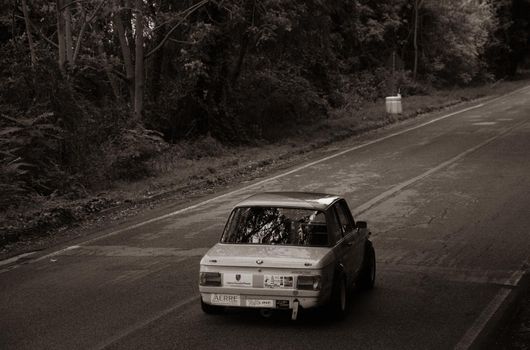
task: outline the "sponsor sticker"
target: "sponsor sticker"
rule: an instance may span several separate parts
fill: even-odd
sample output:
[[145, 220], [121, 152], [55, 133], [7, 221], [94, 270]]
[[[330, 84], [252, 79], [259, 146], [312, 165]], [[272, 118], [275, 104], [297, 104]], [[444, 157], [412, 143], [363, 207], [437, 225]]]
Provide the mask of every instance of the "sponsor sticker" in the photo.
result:
[[211, 297], [211, 303], [215, 305], [234, 306], [240, 306], [240, 297], [239, 295], [219, 294], [212, 294]]
[[252, 287], [252, 274], [229, 273], [228, 273], [223, 274], [223, 286], [232, 287]]
[[264, 287], [269, 288], [293, 288], [293, 276], [273, 275], [264, 275]]
[[246, 306], [249, 307], [256, 307], [260, 308], [265, 307], [272, 307], [274, 306], [274, 302], [273, 300], [253, 299], [247, 299], [246, 302]]

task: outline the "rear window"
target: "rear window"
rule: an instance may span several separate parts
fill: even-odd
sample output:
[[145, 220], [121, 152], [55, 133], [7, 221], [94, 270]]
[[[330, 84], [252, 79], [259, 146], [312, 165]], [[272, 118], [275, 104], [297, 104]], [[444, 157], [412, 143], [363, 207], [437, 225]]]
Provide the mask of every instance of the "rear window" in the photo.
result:
[[222, 243], [249, 244], [278, 245], [319, 246], [328, 246], [328, 237], [325, 212], [305, 209], [270, 207], [237, 207], [231, 214], [228, 222], [221, 238]]

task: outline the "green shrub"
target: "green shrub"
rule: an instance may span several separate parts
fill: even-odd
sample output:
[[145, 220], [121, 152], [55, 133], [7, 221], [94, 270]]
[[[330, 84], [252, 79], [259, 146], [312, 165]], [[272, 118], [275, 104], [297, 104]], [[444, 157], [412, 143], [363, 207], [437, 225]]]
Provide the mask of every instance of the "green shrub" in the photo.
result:
[[146, 161], [158, 154], [165, 149], [167, 144], [164, 141], [161, 133], [138, 126], [137, 127], [123, 130], [115, 139], [104, 144], [102, 148], [104, 153], [104, 168], [106, 172], [103, 176], [110, 180], [137, 180], [150, 174], [150, 170]]
[[247, 76], [242, 80], [237, 103], [236, 113], [241, 116], [242, 122], [253, 137], [270, 141], [274, 141], [300, 132], [302, 125], [307, 125], [326, 117], [328, 108], [327, 101], [320, 96], [313, 85], [307, 80], [299, 76], [287, 74], [283, 72], [266, 70], [253, 76]]

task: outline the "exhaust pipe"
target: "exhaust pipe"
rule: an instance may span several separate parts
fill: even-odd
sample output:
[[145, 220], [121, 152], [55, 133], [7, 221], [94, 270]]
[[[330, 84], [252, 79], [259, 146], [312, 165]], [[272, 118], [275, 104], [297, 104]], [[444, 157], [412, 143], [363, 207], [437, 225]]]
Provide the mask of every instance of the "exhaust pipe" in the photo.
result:
[[260, 309], [260, 313], [262, 317], [266, 318], [270, 318], [271, 317], [273, 313], [272, 309]]

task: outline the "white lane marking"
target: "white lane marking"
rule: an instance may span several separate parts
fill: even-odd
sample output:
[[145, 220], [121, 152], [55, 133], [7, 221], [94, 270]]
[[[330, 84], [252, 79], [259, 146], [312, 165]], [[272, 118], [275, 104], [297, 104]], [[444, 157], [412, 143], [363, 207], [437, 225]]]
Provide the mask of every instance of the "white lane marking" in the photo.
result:
[[525, 271], [521, 270], [488, 270], [468, 268], [454, 268], [439, 266], [429, 266], [406, 264], [378, 262], [381, 271], [387, 272], [421, 274], [429, 275], [435, 278], [448, 281], [468, 283], [489, 284], [499, 285], [505, 287], [513, 287], [517, 286]]
[[[495, 296], [467, 331], [454, 348], [456, 350], [468, 350], [473, 344], [484, 328], [510, 294], [513, 289], [503, 287]], [[522, 269], [516, 271], [508, 278], [506, 280], [503, 285], [517, 287], [521, 279], [526, 272], [526, 267], [528, 264], [528, 260], [522, 265]]]
[[[293, 170], [228, 193], [216, 197], [199, 203], [195, 205], [155, 218], [143, 223], [145, 224], [181, 213], [211, 202], [217, 199], [228, 196], [279, 178], [352, 151], [361, 148], [424, 126], [460, 113], [483, 106], [484, 104], [479, 105], [446, 115], [426, 123], [387, 136], [346, 150], [300, 167]], [[457, 345], [456, 349], [468, 349], [482, 329], [510, 292], [509, 290], [502, 290], [490, 303], [484, 312], [479, 317]], [[195, 296], [164, 310], [148, 319], [138, 323], [126, 329], [96, 346], [95, 349], [103, 349], [119, 340], [157, 320], [179, 308], [200, 298]], [[516, 271], [510, 278], [505, 281], [505, 284], [510, 285], [519, 281], [523, 274], [521, 271]], [[495, 137], [453, 158], [457, 160], [492, 141], [497, 138]], [[514, 93], [527, 88], [525, 87], [502, 97], [508, 96]], [[104, 237], [119, 233], [117, 231], [108, 234]], [[449, 165], [448, 162], [442, 163], [442, 167]], [[130, 227], [118, 231], [119, 232], [134, 228]], [[512, 130], [512, 128], [498, 136], [498, 137]], [[405, 187], [409, 185], [404, 183], [400, 185]], [[486, 103], [489, 103], [500, 98], [499, 97]], [[137, 224], [132, 226], [138, 227], [142, 225]], [[430, 174], [423, 173], [424, 177]]]
[[178, 309], [198, 300], [200, 298], [196, 295], [186, 299], [174, 305], [167, 309], [161, 311], [152, 316], [147, 319], [138, 322], [100, 343], [93, 347], [94, 350], [98, 350], [103, 349], [120, 340], [132, 333], [145, 327], [151, 323], [156, 321], [165, 316]]
[[[258, 182], [245, 187], [201, 202], [165, 215], [142, 222], [81, 243], [86, 244], [107, 237], [169, 217], [188, 211], [216, 200], [227, 196], [232, 195], [288, 175], [322, 162], [332, 159], [341, 155], [405, 133], [464, 112], [481, 107], [499, 99], [512, 95], [529, 87], [527, 86], [502, 96], [493, 99], [481, 104], [448, 114], [417, 126], [406, 129], [369, 142], [364, 144], [353, 147], [335, 154], [307, 164], [285, 173]], [[457, 345], [455, 349], [467, 349], [471, 345], [482, 329], [507, 296], [510, 291], [505, 289], [494, 298]], [[143, 328], [149, 324], [194, 301], [198, 300], [199, 296], [193, 296], [171, 307], [160, 312], [145, 320], [135, 324], [94, 347], [96, 349], [103, 349], [128, 335], [133, 332]], [[39, 258], [33, 261], [39, 261], [66, 251], [79, 248], [81, 246], [72, 246], [49, 254]], [[408, 181], [397, 186], [402, 188], [408, 186]], [[471, 153], [474, 149], [463, 152], [466, 154]], [[519, 281], [523, 274], [514, 279]], [[514, 283], [510, 278], [506, 283]], [[422, 177], [429, 175], [425, 173], [419, 176]], [[460, 154], [458, 160], [465, 155]], [[480, 144], [477, 149], [484, 145]], [[486, 143], [492, 142], [488, 140]]]
[[476, 339], [482, 331], [491, 318], [495, 313], [510, 293], [511, 293], [511, 289], [506, 288], [502, 288], [474, 322], [457, 344], [454, 349], [457, 350], [466, 350], [470, 348]]
[[[508, 97], [526, 89], [530, 88], [530, 85], [492, 99], [480, 104], [447, 114], [426, 122], [388, 135], [347, 149], [301, 166], [286, 172], [257, 182], [227, 193], [202, 201], [198, 203], [161, 216], [157, 217], [96, 237], [80, 243], [86, 245], [108, 237], [158, 221], [192, 210], [218, 200], [247, 190], [289, 175], [299, 171], [359, 149], [364, 148], [396, 136], [401, 135], [434, 123], [462, 113], [482, 107], [503, 98]], [[71, 248], [67, 248], [45, 255], [32, 261], [37, 262], [61, 253]]]
[[515, 271], [512, 275], [505, 283], [506, 285], [511, 286], [517, 286], [522, 278], [526, 272], [527, 271], [521, 270], [517, 270], [519, 271]]
[[505, 135], [515, 129], [520, 127], [527, 122], [523, 122], [504, 130], [504, 131], [471, 148], [470, 148], [454, 157], [423, 173], [415, 177], [401, 183], [384, 192], [358, 207], [352, 210], [355, 217], [367, 211], [381, 202], [407, 187], [450, 165], [456, 162], [471, 153]]
[[[205, 200], [193, 205], [141, 222], [88, 240], [80, 244], [89, 244], [121, 233], [130, 230], [186, 212], [197, 208], [218, 200], [247, 190], [284, 177], [297, 172], [356, 150], [367, 147], [371, 145], [396, 136], [412, 131], [436, 122], [467, 111], [482, 107], [486, 104], [481, 104], [466, 108], [440, 117], [407, 129], [397, 132], [388, 135], [347, 149], [342, 151], [306, 164], [286, 172], [257, 182], [227, 193]], [[43, 256], [34, 260], [34, 262], [40, 261], [61, 253], [68, 248]]]
[[37, 252], [27, 252], [29, 253], [24, 253], [11, 258], [0, 261], [0, 266], [7, 265], [15, 262], [19, 260], [32, 255], [36, 253]]
[[496, 122], [475, 122], [477, 123], [473, 123], [472, 125], [481, 126], [488, 126], [495, 125], [498, 123]]

